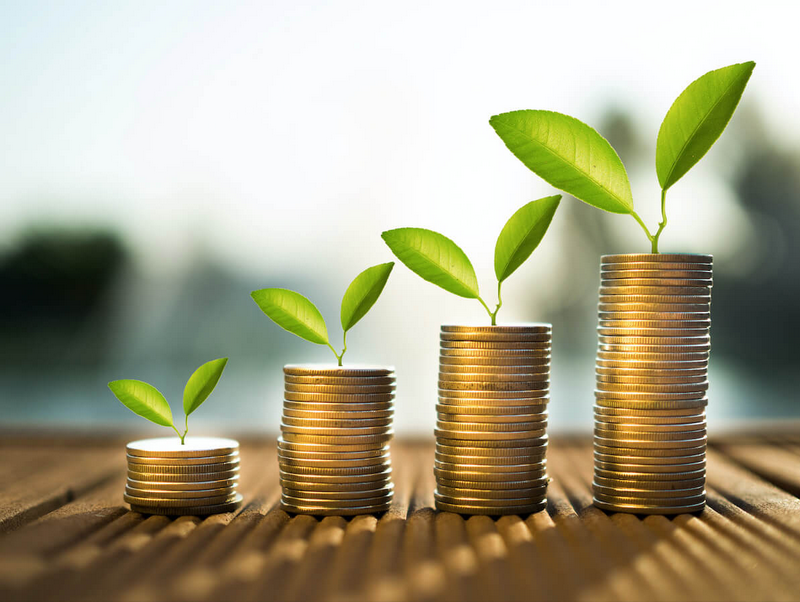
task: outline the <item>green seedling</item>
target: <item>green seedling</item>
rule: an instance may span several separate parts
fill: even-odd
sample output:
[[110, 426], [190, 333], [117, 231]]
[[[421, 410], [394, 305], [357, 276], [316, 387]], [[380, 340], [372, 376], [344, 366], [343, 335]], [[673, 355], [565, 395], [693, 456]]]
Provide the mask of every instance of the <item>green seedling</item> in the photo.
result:
[[217, 384], [228, 361], [228, 358], [220, 358], [208, 362], [200, 366], [192, 375], [187, 382], [184, 390], [183, 405], [185, 416], [185, 430], [182, 435], [174, 424], [170, 405], [162, 394], [154, 387], [146, 382], [135, 380], [118, 380], [108, 383], [109, 388], [119, 401], [135, 413], [159, 425], [172, 428], [178, 435], [183, 445], [188, 431], [188, 418], [209, 396]]
[[507, 222], [501, 232], [496, 243], [494, 264], [497, 281], [497, 303], [493, 312], [481, 297], [474, 268], [465, 253], [450, 239], [434, 231], [418, 228], [401, 228], [383, 232], [382, 237], [396, 257], [420, 277], [458, 296], [478, 300], [490, 316], [492, 325], [496, 325], [497, 314], [502, 305], [501, 287], [503, 282], [526, 261], [542, 240], [552, 220], [561, 199], [560, 194], [530, 202], [518, 210]]
[[661, 190], [661, 220], [655, 233], [651, 233], [634, 208], [630, 185], [624, 165], [611, 145], [591, 127], [572, 117], [554, 112], [538, 110], [521, 110], [492, 116], [489, 122], [511, 152], [530, 169], [550, 184], [595, 207], [609, 212], [631, 215], [642, 228], [651, 244], [651, 252], [658, 253], [659, 238], [667, 224], [666, 192], [702, 158], [721, 135], [736, 109], [755, 66], [754, 61], [732, 65], [707, 73], [689, 85], [674, 102], [664, 118], [658, 134], [656, 153], [656, 171]]
[[342, 366], [342, 359], [347, 349], [347, 333], [374, 305], [384, 288], [394, 265], [393, 261], [371, 267], [359, 274], [352, 282], [346, 291], [342, 300], [340, 316], [343, 333], [343, 349], [339, 354], [330, 343], [326, 325], [323, 317], [314, 304], [301, 294], [286, 289], [272, 288], [258, 290], [251, 293], [252, 298], [265, 314], [277, 324], [286, 330], [312, 343], [328, 346], [336, 357], [339, 366]]

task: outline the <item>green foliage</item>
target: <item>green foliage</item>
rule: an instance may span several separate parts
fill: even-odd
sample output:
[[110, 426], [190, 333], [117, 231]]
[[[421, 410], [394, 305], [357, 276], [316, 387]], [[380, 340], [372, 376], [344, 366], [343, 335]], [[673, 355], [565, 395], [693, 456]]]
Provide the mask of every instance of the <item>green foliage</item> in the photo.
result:
[[220, 358], [203, 364], [194, 372], [187, 382], [184, 390], [183, 401], [184, 412], [187, 417], [199, 407], [208, 397], [214, 389], [217, 384], [228, 361], [228, 358]]
[[161, 426], [172, 428], [179, 436], [183, 445], [188, 429], [188, 416], [198, 408], [209, 396], [217, 384], [227, 363], [228, 358], [220, 358], [201, 365], [192, 375], [187, 382], [184, 392], [183, 404], [185, 416], [185, 430], [183, 434], [175, 427], [170, 406], [164, 396], [154, 387], [146, 382], [135, 380], [116, 380], [108, 383], [109, 388], [119, 401], [135, 413]]
[[633, 209], [632, 195], [625, 167], [611, 145], [595, 130], [575, 118], [555, 112], [536, 110], [520, 110], [493, 116], [490, 120], [490, 124], [512, 153], [530, 169], [550, 184], [597, 208], [614, 213], [630, 213]]
[[251, 292], [251, 296], [264, 313], [277, 324], [286, 330], [304, 339], [316, 344], [327, 345], [329, 341], [326, 325], [323, 317], [315, 305], [302, 295], [291, 290], [276, 288], [268, 288]]
[[499, 283], [504, 281], [528, 258], [540, 243], [550, 224], [560, 203], [561, 195], [555, 195], [531, 202], [519, 209], [508, 221], [502, 230], [497, 241], [495, 251], [495, 273]]
[[386, 285], [394, 264], [390, 262], [371, 267], [360, 273], [352, 282], [346, 291], [342, 300], [340, 316], [343, 330], [343, 350], [338, 354], [330, 343], [324, 319], [312, 302], [298, 293], [286, 289], [272, 288], [258, 290], [251, 293], [252, 298], [267, 316], [284, 329], [312, 343], [327, 345], [335, 355], [341, 367], [343, 356], [347, 350], [346, 334], [372, 308]]
[[479, 288], [474, 268], [464, 252], [450, 239], [436, 232], [420, 228], [400, 228], [383, 232], [381, 236], [397, 258], [420, 277], [456, 295], [467, 298], [479, 299]]
[[[593, 206], [613, 213], [630, 214], [642, 228], [651, 244], [652, 253], [658, 253], [659, 238], [667, 224], [666, 192], [702, 158], [721, 135], [733, 115], [755, 66], [754, 61], [732, 65], [707, 73], [688, 86], [674, 102], [663, 121], [657, 138], [656, 169], [661, 191], [661, 220], [657, 231], [653, 235], [635, 210], [626, 171], [617, 154], [607, 141], [589, 126], [571, 117], [555, 112], [523, 109], [490, 117], [490, 124], [512, 153], [530, 169], [550, 184]], [[496, 270], [499, 279], [503, 271], [496, 254]]]
[[173, 420], [170, 407], [164, 396], [154, 387], [146, 382], [135, 380], [116, 380], [108, 383], [108, 386], [117, 399], [136, 414], [161, 426], [173, 427]]
[[345, 292], [342, 302], [340, 315], [342, 328], [345, 332], [351, 329], [371, 308], [375, 303], [383, 290], [394, 266], [393, 261], [371, 267], [365, 270], [356, 277]]
[[501, 285], [532, 253], [541, 241], [551, 222], [562, 196], [556, 195], [530, 202], [517, 211], [506, 223], [498, 238], [495, 251], [495, 271], [498, 281], [498, 302], [493, 312], [480, 296], [477, 279], [472, 264], [464, 252], [450, 239], [434, 231], [418, 228], [401, 228], [383, 232], [382, 237], [395, 255], [410, 269], [424, 279], [458, 296], [478, 300], [490, 316], [492, 325], [496, 325], [496, 316], [502, 304]]
[[732, 117], [755, 67], [754, 61], [732, 65], [707, 73], [689, 85], [674, 102], [663, 121], [658, 134], [656, 154], [656, 168], [660, 186], [665, 190], [671, 187], [703, 157], [720, 136]]

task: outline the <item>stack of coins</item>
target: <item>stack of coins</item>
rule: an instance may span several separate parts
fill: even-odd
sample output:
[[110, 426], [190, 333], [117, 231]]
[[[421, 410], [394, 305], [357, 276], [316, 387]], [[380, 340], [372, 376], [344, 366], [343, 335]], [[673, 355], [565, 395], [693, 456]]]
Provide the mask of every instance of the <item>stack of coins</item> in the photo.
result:
[[360, 366], [337, 367], [310, 365], [288, 365], [284, 367], [285, 393], [281, 428], [282, 434], [278, 442], [278, 457], [282, 490], [282, 506], [289, 512], [322, 515], [353, 515], [380, 512], [389, 509], [393, 496], [389, 443], [393, 435], [393, 403], [395, 391], [395, 374], [393, 368]]
[[594, 504], [609, 511], [656, 514], [672, 514], [702, 510], [705, 504], [707, 372], [710, 349], [710, 308], [712, 277], [712, 257], [708, 255], [660, 254], [608, 255], [602, 258], [599, 309], [599, 343], [596, 365], [597, 380], [594, 439]]
[[229, 439], [197, 437], [186, 437], [184, 445], [177, 436], [135, 441], [127, 445], [127, 481], [124, 498], [133, 511], [148, 514], [171, 515], [204, 515], [234, 511], [241, 504], [242, 496], [237, 493], [239, 474], [239, 445], [237, 441]]
[[547, 481], [545, 456], [547, 443], [546, 431], [552, 327], [548, 324], [513, 326], [442, 326], [440, 340], [439, 402], [437, 408], [435, 462], [436, 492], [436, 509], [464, 514], [498, 515], [531, 513], [545, 509]]

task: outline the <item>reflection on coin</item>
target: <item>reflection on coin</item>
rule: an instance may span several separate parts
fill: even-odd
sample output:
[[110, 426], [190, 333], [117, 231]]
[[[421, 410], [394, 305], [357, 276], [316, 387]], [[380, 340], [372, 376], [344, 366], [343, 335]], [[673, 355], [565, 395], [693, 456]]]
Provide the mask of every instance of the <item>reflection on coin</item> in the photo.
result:
[[163, 507], [146, 505], [130, 504], [131, 511], [143, 514], [147, 514], [173, 516], [201, 516], [231, 512], [235, 511], [241, 506], [242, 496], [237, 494], [232, 501], [226, 503], [201, 506], [177, 507]]
[[328, 364], [291, 364], [283, 366], [284, 375], [305, 376], [313, 375], [318, 376], [347, 377], [374, 376], [388, 376], [394, 374], [394, 367], [360, 365], [336, 366], [332, 366]]
[[129, 482], [125, 489], [125, 494], [133, 497], [153, 499], [188, 499], [222, 497], [227, 498], [236, 494], [236, 487], [219, 488], [210, 490], [186, 490], [178, 491], [174, 490], [152, 489], [147, 489], [133, 488]]
[[146, 498], [134, 496], [125, 493], [123, 496], [124, 501], [130, 504], [145, 507], [151, 506], [160, 508], [189, 507], [195, 507], [218, 504], [227, 504], [235, 501], [238, 495], [226, 495], [212, 496], [200, 498], [187, 498], [183, 499], [169, 498]]

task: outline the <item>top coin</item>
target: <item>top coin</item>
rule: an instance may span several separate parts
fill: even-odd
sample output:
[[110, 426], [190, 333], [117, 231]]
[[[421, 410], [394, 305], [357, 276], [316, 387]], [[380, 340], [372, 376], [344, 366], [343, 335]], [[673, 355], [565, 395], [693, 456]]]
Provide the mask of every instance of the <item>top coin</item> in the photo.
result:
[[355, 385], [390, 385], [396, 382], [395, 376], [337, 376], [317, 375], [301, 376], [285, 374], [285, 382], [295, 384], [324, 385], [340, 385], [344, 386]]
[[539, 333], [548, 333], [552, 331], [552, 325], [548, 323], [530, 323], [526, 324], [494, 326], [476, 325], [441, 325], [441, 332], [445, 333], [459, 333], [463, 334], [480, 333], [489, 334], [493, 333], [502, 334], [513, 334], [524, 333], [528, 334]]
[[193, 437], [187, 436], [183, 445], [177, 436], [139, 440], [128, 443], [126, 448], [129, 455], [133, 456], [153, 458], [207, 457], [228, 455], [240, 449], [238, 441], [232, 439], [209, 437]]
[[605, 255], [601, 256], [601, 264], [616, 263], [641, 262], [651, 262], [658, 263], [662, 262], [673, 263], [713, 263], [713, 256], [704, 254], [680, 254], [658, 253], [641, 253], [637, 254], [619, 254]]
[[551, 341], [551, 335], [549, 332], [539, 333], [524, 333], [526, 332], [506, 333], [472, 332], [473, 333], [459, 332], [452, 333], [446, 332], [442, 332], [440, 336], [441, 341], [490, 342], [530, 342], [537, 343]]
[[690, 263], [668, 262], [628, 262], [624, 263], [607, 263], [601, 264], [601, 270], [605, 272], [637, 270], [649, 270], [664, 271], [668, 270], [683, 271], [693, 271], [712, 272], [713, 268], [711, 263]]
[[296, 376], [332, 376], [349, 377], [378, 376], [389, 376], [394, 374], [394, 367], [390, 366], [380, 366], [355, 364], [346, 366], [338, 366], [330, 364], [286, 364], [283, 369], [285, 374]]

